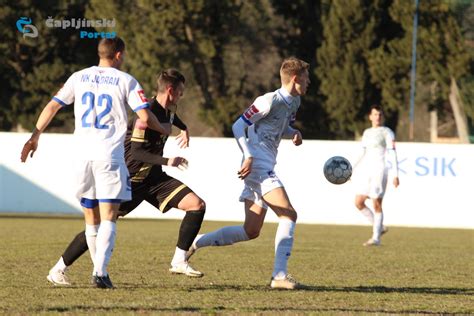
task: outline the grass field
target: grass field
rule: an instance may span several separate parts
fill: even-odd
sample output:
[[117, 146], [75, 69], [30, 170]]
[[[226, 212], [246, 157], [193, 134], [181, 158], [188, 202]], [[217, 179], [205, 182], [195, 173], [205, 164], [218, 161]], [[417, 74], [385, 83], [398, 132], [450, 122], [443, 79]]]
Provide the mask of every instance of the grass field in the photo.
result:
[[[150, 220], [123, 220], [119, 222], [117, 243], [109, 269], [116, 290], [91, 289], [89, 283], [91, 265], [89, 255], [79, 259], [69, 272], [73, 286], [65, 288], [53, 287], [46, 279], [47, 272], [57, 260], [73, 236], [83, 228], [83, 219], [77, 218], [2, 216], [0, 222], [0, 314], [155, 314], [159, 313], [244, 314], [365, 314], [370, 313], [385, 314], [412, 313], [435, 314], [474, 313], [474, 230], [427, 229], [391, 227], [390, 231], [383, 239], [383, 246], [376, 248], [366, 248], [361, 245], [370, 235], [370, 227], [347, 226], [297, 225], [294, 248], [289, 265], [291, 273], [309, 288], [301, 291], [271, 291], [268, 286], [272, 270], [275, 224], [266, 224], [260, 237], [256, 240], [227, 247], [213, 247], [200, 250], [192, 260], [193, 266], [206, 274], [202, 279], [194, 279], [169, 274], [167, 270], [175, 245], [180, 221]], [[210, 231], [229, 223], [206, 222], [200, 232]]]

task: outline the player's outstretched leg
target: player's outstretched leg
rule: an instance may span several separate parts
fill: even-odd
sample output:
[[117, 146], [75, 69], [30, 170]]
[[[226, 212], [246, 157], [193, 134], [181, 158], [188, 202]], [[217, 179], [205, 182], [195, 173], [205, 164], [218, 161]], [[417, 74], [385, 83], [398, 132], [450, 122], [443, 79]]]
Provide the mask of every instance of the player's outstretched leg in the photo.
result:
[[263, 224], [267, 209], [260, 206], [249, 200], [245, 200], [245, 222], [243, 226], [226, 226], [212, 232], [198, 235], [186, 255], [187, 260], [200, 248], [211, 246], [227, 246], [238, 242], [247, 241], [258, 237]]
[[68, 246], [61, 257], [55, 265], [51, 268], [47, 277], [48, 281], [55, 285], [70, 285], [70, 281], [66, 274], [68, 267], [72, 265], [78, 258], [86, 252], [88, 248], [84, 231], [78, 233]]

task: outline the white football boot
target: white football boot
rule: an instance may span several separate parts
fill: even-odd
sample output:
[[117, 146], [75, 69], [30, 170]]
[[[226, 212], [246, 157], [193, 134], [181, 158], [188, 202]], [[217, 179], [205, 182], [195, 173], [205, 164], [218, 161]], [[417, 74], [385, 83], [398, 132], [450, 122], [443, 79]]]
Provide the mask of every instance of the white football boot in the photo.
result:
[[372, 246], [380, 246], [380, 242], [379, 240], [375, 240], [371, 238], [369, 240], [364, 243], [363, 242], [363, 246], [369, 247]]
[[286, 289], [290, 290], [301, 289], [305, 287], [299, 283], [289, 274], [288, 274], [282, 279], [276, 279], [272, 278], [271, 280], [270, 287], [273, 289]]
[[189, 277], [193, 277], [198, 278], [203, 276], [204, 274], [201, 272], [192, 268], [187, 262], [177, 265], [172, 265], [170, 269], [168, 270], [173, 274], [181, 274], [185, 275]]
[[64, 271], [51, 269], [48, 274], [47, 279], [48, 281], [55, 285], [66, 286], [71, 285], [69, 279], [66, 274], [66, 270]]

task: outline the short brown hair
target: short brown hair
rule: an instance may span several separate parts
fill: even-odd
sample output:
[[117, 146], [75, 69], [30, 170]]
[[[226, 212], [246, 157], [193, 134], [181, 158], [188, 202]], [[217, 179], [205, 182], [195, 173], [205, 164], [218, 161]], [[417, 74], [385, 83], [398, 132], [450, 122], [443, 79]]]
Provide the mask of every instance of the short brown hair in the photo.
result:
[[369, 114], [372, 113], [372, 110], [375, 110], [382, 113], [382, 114], [384, 113], [383, 109], [380, 105], [374, 104], [370, 107]]
[[159, 72], [157, 80], [157, 93], [163, 92], [167, 89], [165, 88], [170, 85], [175, 89], [177, 88], [180, 82], [184, 84], [185, 83], [185, 79], [184, 75], [179, 72], [178, 70], [171, 68]]
[[280, 75], [282, 82], [286, 83], [289, 82], [290, 78], [295, 75], [301, 75], [304, 71], [309, 69], [309, 64], [306, 62], [297, 58], [293, 57], [288, 57], [290, 58], [285, 59], [282, 64], [280, 70]]
[[101, 59], [113, 59], [118, 52], [123, 52], [125, 49], [125, 45], [124, 41], [120, 38], [118, 37], [114, 37], [116, 38], [104, 38], [99, 41], [98, 48], [98, 54]]

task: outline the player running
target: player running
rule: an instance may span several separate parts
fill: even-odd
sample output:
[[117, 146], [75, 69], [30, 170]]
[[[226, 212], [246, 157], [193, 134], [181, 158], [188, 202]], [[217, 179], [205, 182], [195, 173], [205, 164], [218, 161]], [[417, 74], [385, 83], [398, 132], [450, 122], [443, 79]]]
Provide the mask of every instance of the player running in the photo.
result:
[[295, 58], [288, 58], [281, 64], [280, 73], [282, 87], [274, 92], [267, 93], [257, 98], [233, 125], [233, 133], [243, 154], [243, 162], [237, 176], [244, 181], [245, 186], [239, 200], [245, 203], [245, 221], [243, 226], [228, 226], [207, 234], [197, 236], [188, 254], [190, 256], [198, 249], [209, 246], [222, 246], [257, 238], [261, 230], [268, 207], [272, 209], [280, 219], [275, 239], [275, 255], [274, 266], [270, 286], [279, 289], [295, 289], [301, 286], [287, 271], [287, 263], [292, 251], [295, 225], [297, 218], [297, 214], [290, 201], [282, 182], [278, 178], [274, 171], [279, 143], [283, 136], [291, 138], [295, 146], [302, 145], [302, 136], [300, 132], [289, 125], [295, 120], [296, 113], [300, 105], [300, 96], [304, 95], [310, 82], [308, 70], [310, 64]]
[[[354, 184], [356, 188], [355, 206], [366, 217], [373, 226], [373, 233], [371, 238], [362, 245], [367, 246], [377, 246], [381, 243], [380, 238], [388, 229], [383, 226], [383, 220], [382, 201], [386, 190], [388, 174], [388, 167], [385, 162], [387, 153], [391, 162], [392, 168], [394, 172], [393, 184], [395, 188], [399, 186], [397, 153], [395, 147], [395, 137], [393, 132], [390, 128], [383, 126], [383, 112], [380, 106], [373, 105], [370, 110], [369, 119], [373, 127], [364, 130], [362, 138], [363, 153], [354, 165]], [[374, 213], [364, 202], [369, 198], [373, 201]]]
[[69, 104], [74, 103], [75, 125], [74, 135], [77, 151], [74, 156], [78, 158], [76, 169], [77, 196], [83, 208], [86, 226], [86, 230], [90, 235], [93, 230], [97, 237], [89, 244], [89, 248], [95, 249], [93, 275], [94, 284], [99, 288], [113, 288], [107, 269], [115, 242], [116, 230], [115, 220], [120, 203], [131, 199], [130, 181], [124, 158], [124, 141], [127, 128], [127, 103], [145, 125], [164, 134], [169, 134], [168, 130], [164, 128], [150, 111], [143, 91], [137, 80], [130, 75], [119, 70], [125, 58], [125, 44], [121, 38], [103, 39], [98, 44], [99, 65], [81, 70], [71, 75], [64, 85], [43, 110], [37, 122], [31, 138], [26, 142], [21, 153], [21, 161], [25, 162], [30, 152], [32, 157], [38, 146], [39, 136], [46, 128], [59, 110]]
[[[147, 128], [141, 119], [135, 117], [129, 125], [125, 143], [125, 156], [132, 183], [132, 200], [121, 204], [117, 215], [122, 217], [134, 210], [141, 202], [146, 201], [162, 212], [166, 212], [172, 207], [180, 209], [186, 212], [180, 227], [177, 245], [169, 272], [177, 274], [182, 274], [192, 277], [199, 277], [203, 276], [202, 272], [193, 269], [187, 262], [186, 253], [199, 231], [205, 214], [205, 202], [182, 182], [167, 175], [162, 169], [162, 165], [177, 167], [186, 167], [187, 161], [183, 157], [166, 158], [162, 156], [167, 136]], [[157, 81], [157, 96], [150, 101], [150, 109], [164, 126], [173, 124], [182, 130], [178, 136], [180, 147], [188, 147], [189, 137], [186, 125], [181, 121], [175, 112], [177, 104], [184, 92], [185, 77], [178, 71], [174, 69], [167, 69], [159, 74]], [[69, 285], [70, 283], [66, 274], [67, 268], [88, 249], [87, 239], [95, 238], [94, 232], [86, 231], [78, 234], [69, 245], [57, 263], [49, 272], [47, 279], [55, 285]], [[89, 248], [92, 256], [93, 249]]]

